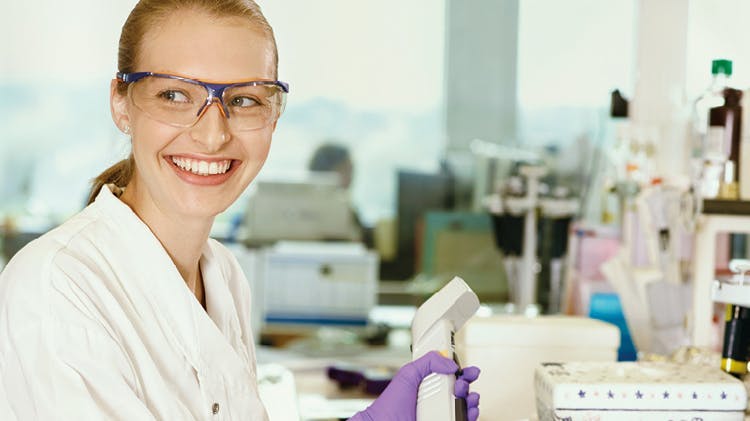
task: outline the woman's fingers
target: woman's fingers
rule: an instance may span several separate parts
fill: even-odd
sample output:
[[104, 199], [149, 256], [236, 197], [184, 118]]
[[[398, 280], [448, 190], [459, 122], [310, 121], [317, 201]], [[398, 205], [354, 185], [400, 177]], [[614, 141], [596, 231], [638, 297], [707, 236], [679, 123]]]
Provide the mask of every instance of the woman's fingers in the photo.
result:
[[476, 380], [479, 376], [481, 371], [478, 367], [474, 366], [470, 366], [462, 368], [462, 374], [458, 378], [465, 380], [470, 383]]
[[479, 402], [480, 396], [477, 392], [473, 392], [468, 394], [466, 398], [467, 406], [469, 408], [476, 408], [479, 406]]

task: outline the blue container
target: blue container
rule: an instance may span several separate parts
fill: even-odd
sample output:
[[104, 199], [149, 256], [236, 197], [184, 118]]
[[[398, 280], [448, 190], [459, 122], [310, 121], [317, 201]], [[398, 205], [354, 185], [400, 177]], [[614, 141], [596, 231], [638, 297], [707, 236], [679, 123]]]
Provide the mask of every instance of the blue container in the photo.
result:
[[589, 317], [611, 323], [615, 325], [620, 329], [621, 339], [620, 346], [618, 350], [618, 361], [637, 361], [637, 352], [633, 343], [622, 309], [621, 303], [617, 294], [613, 293], [595, 293], [591, 295], [590, 304]]

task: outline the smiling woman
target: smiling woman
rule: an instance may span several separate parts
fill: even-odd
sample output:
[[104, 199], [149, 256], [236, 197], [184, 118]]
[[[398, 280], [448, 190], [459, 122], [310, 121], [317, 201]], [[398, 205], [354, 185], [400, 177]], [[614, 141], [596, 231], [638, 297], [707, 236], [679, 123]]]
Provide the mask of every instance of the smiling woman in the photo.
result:
[[[110, 110], [115, 125], [130, 138], [132, 154], [96, 178], [88, 207], [17, 253], [0, 275], [0, 378], [9, 406], [0, 405], [0, 419], [72, 419], [172, 420], [207, 419], [268, 420], [258, 393], [248, 284], [236, 259], [221, 243], [208, 238], [215, 217], [233, 203], [258, 174], [268, 156], [271, 141], [290, 86], [277, 79], [277, 54], [273, 32], [253, 0], [140, 0], [124, 25], [119, 46], [118, 73], [110, 84]], [[415, 419], [417, 388], [422, 379], [434, 372], [452, 376], [459, 368], [453, 361], [434, 352], [404, 366], [380, 398], [353, 420]], [[468, 392], [468, 384], [478, 377], [478, 369], [468, 369], [458, 376], [456, 393], [467, 400], [469, 420], [478, 417], [478, 394]]]

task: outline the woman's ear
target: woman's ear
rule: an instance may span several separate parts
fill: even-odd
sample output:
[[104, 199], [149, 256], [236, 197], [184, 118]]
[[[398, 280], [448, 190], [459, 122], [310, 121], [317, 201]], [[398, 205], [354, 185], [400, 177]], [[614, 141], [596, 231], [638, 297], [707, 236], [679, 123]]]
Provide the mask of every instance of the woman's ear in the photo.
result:
[[112, 118], [116, 126], [124, 133], [129, 134], [130, 130], [130, 121], [128, 112], [127, 95], [121, 94], [117, 88], [121, 82], [116, 79], [112, 79], [110, 86], [110, 106]]

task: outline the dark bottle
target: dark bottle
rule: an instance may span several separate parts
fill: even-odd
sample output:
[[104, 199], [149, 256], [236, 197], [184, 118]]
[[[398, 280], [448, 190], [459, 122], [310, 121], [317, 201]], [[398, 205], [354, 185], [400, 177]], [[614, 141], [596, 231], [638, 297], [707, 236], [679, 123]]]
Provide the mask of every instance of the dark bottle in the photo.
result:
[[721, 368], [725, 371], [737, 377], [744, 375], [748, 372], [748, 360], [750, 357], [749, 349], [750, 329], [750, 309], [740, 306], [731, 304], [727, 304], [726, 308], [724, 340], [722, 352]]
[[725, 88], [723, 94], [725, 101], [724, 105], [712, 108], [709, 113], [709, 138], [716, 142], [721, 142], [721, 150], [725, 159], [719, 195], [720, 199], [728, 199], [735, 200], [739, 198], [739, 166], [742, 109], [741, 108], [742, 91], [737, 89]]

